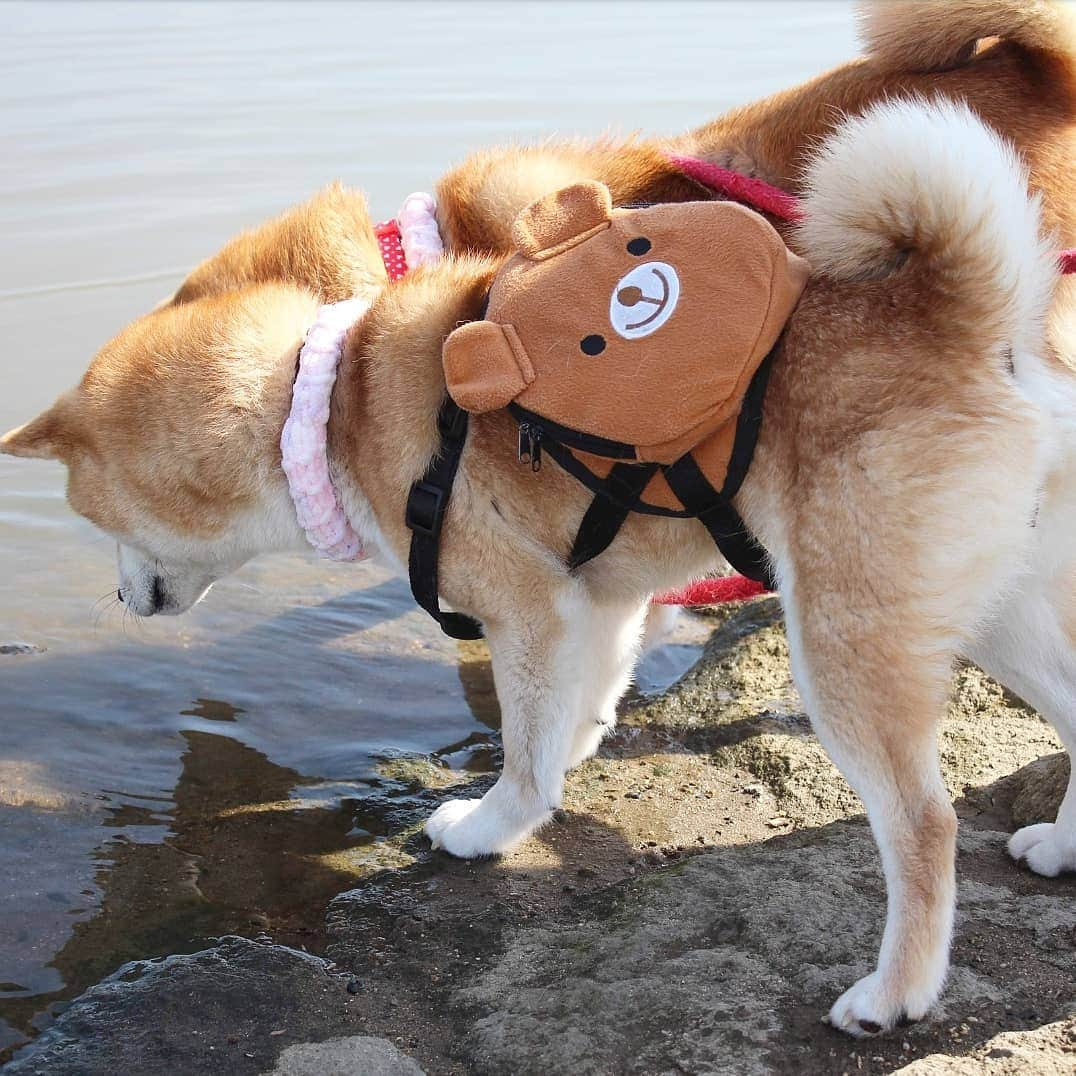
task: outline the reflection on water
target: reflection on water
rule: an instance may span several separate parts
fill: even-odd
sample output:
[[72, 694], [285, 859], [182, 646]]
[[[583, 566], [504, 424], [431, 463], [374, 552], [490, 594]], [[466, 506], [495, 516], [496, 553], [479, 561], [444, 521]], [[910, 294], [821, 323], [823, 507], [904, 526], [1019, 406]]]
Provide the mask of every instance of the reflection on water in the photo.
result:
[[[0, 1012], [7, 1044], [21, 1041], [60, 1003], [131, 958], [195, 949], [219, 934], [269, 932], [276, 938], [316, 948], [322, 913], [330, 898], [376, 864], [401, 861], [390, 840], [422, 808], [419, 785], [392, 772], [399, 759], [442, 746], [450, 764], [473, 771], [492, 761], [496, 709], [487, 655], [477, 646], [455, 662], [454, 644], [439, 637], [412, 611], [405, 586], [364, 565], [370, 586], [255, 623], [246, 631], [210, 641], [192, 638], [179, 646], [149, 641], [7, 659], [3, 683], [15, 717], [1, 729], [0, 792], [3, 845], [14, 854], [17, 883], [0, 891]], [[63, 760], [63, 766], [13, 761], [16, 753]], [[89, 795], [62, 783], [63, 770], [97, 790]], [[59, 730], [67, 739], [62, 749], [49, 744]], [[356, 727], [365, 735], [359, 747], [352, 738]]]
[[[370, 564], [347, 569], [296, 556], [254, 561], [185, 618], [138, 623], [105, 610], [116, 585], [112, 544], [65, 508], [60, 466], [0, 457], [0, 965], [0, 1049], [25, 1039], [55, 1006], [128, 958], [193, 948], [222, 931], [261, 931], [315, 946], [324, 903], [378, 857], [407, 858], [396, 839], [424, 809], [423, 788], [496, 765], [497, 708], [484, 647], [450, 643], [412, 605], [405, 584]], [[1, 4], [0, 96], [5, 165], [0, 171], [0, 429], [25, 420], [73, 383], [98, 345], [173, 289], [184, 270], [234, 234], [338, 177], [366, 188], [378, 216], [480, 146], [553, 134], [678, 130], [835, 63], [854, 52], [848, 2], [775, 3], [440, 4], [284, 5], [246, 4]], [[697, 651], [688, 638], [651, 657], [639, 681], [648, 690], [674, 678]], [[394, 40], [406, 17], [407, 53], [369, 44]]]
[[[45, 784], [41, 767], [4, 765], [1, 808], [5, 838], [40, 881], [46, 854], [56, 889], [5, 894], [0, 946], [9, 967], [0, 983], [0, 1019], [4, 1045], [16, 1045], [56, 1013], [58, 1006], [127, 960], [173, 952], [193, 951], [221, 933], [268, 933], [279, 940], [317, 950], [323, 913], [330, 899], [371, 870], [410, 861], [397, 840], [429, 813], [423, 790], [490, 771], [499, 761], [496, 734], [499, 718], [488, 653], [483, 643], [459, 644], [456, 665], [432, 657], [395, 659], [382, 639], [382, 657], [392, 665], [397, 683], [421, 683], [434, 710], [448, 699], [458, 715], [470, 712], [458, 738], [420, 757], [393, 748], [371, 753], [349, 777], [332, 764], [313, 774], [271, 760], [265, 752], [243, 741], [248, 708], [206, 695], [177, 712], [193, 722], [175, 725], [179, 772], [172, 785], [152, 794], [153, 777], [127, 769], [127, 787], [121, 791], [106, 777], [92, 804]], [[100, 650], [72, 660], [48, 655], [9, 669], [5, 680], [21, 699], [60, 682], [93, 691], [91, 669], [108, 670], [123, 654]], [[339, 618], [340, 601], [319, 608], [319, 632], [305, 632], [299, 676], [352, 673], [352, 684], [360, 684], [364, 665], [358, 638], [326, 662], [326, 648], [342, 627], [352, 634], [357, 625]], [[253, 632], [220, 642], [213, 660], [240, 669], [253, 641], [267, 636], [295, 640], [292, 613]], [[332, 749], [318, 742], [340, 717], [319, 702], [310, 726], [295, 720], [293, 733], [305, 743], [291, 755], [315, 759]], [[678, 643], [644, 662], [643, 679], [663, 675], [671, 652], [682, 656], [678, 672], [695, 656], [704, 628], [685, 622]], [[63, 846], [72, 833], [94, 846], [81, 890], [72, 887], [70, 850]], [[157, 654], [148, 644], [138, 652], [143, 675], [172, 657], [169, 649]], [[401, 643], [407, 651], [429, 628], [420, 621]], [[434, 736], [461, 725], [442, 718], [430, 730]], [[138, 752], [145, 767], [155, 764], [145, 745]], [[381, 588], [345, 596], [348, 605]], [[436, 638], [426, 644], [432, 649], [456, 645]], [[205, 654], [196, 663], [204, 671], [211, 663]], [[42, 935], [56, 938], [54, 953]], [[273, 685], [287, 699], [286, 683]]]

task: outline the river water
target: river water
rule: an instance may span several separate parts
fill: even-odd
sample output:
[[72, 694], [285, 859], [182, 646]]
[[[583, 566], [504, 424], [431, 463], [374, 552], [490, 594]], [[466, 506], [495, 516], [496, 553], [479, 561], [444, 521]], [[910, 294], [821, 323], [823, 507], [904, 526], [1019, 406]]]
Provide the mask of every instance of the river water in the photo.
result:
[[[329, 898], [362, 873], [389, 825], [369, 804], [386, 786], [385, 758], [431, 755], [453, 767], [488, 768], [497, 714], [485, 651], [446, 641], [412, 605], [405, 583], [370, 565], [340, 567], [302, 556], [263, 558], [216, 587], [209, 599], [183, 618], [135, 622], [108, 604], [116, 585], [113, 545], [66, 508], [59, 465], [0, 457], [0, 644], [26, 643], [38, 652], [0, 655], [0, 1054], [43, 1027], [63, 1002], [128, 959], [199, 947], [214, 933], [263, 931], [302, 944]], [[187, 269], [232, 236], [337, 178], [366, 189], [376, 217], [390, 216], [410, 190], [429, 188], [443, 169], [481, 146], [558, 134], [672, 133], [839, 62], [855, 52], [851, 10], [846, 2], [652, 3], [2, 4], [0, 34], [7, 45], [0, 73], [0, 428], [24, 422], [75, 381], [100, 343], [170, 292]], [[671, 681], [695, 656], [701, 631], [688, 617], [676, 640], [646, 659], [639, 686], [649, 691]]]

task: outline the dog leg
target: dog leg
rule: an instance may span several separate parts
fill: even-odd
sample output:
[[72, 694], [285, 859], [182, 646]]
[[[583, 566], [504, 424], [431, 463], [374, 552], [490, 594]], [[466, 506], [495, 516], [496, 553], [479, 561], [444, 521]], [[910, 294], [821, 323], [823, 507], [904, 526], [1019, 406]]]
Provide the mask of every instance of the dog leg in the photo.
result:
[[584, 640], [586, 651], [583, 668], [584, 680], [580, 716], [568, 761], [569, 769], [594, 755], [603, 739], [615, 726], [617, 704], [629, 685], [639, 652], [642, 632], [647, 619], [649, 603], [645, 602], [635, 606], [592, 606]]
[[553, 604], [538, 606], [533, 600], [512, 619], [485, 621], [496, 688], [501, 707], [504, 769], [496, 784], [481, 799], [451, 800], [439, 806], [424, 827], [433, 845], [464, 859], [504, 853], [544, 823], [561, 802], [564, 776], [581, 707], [587, 648], [582, 644], [590, 623], [590, 604], [580, 589], [562, 590]]
[[887, 886], [888, 912], [876, 970], [850, 987], [833, 1006], [828, 1017], [833, 1025], [856, 1036], [878, 1034], [904, 1019], [921, 1018], [939, 994], [945, 978], [954, 910], [956, 817], [941, 777], [935, 737], [950, 679], [952, 661], [943, 641], [894, 630], [901, 619], [910, 627], [915, 619], [887, 617], [881, 605], [868, 612], [829, 600], [841, 590], [818, 591], [816, 577], [811, 601], [800, 606], [784, 600], [796, 679], [820, 740], [864, 803], [880, 853]]
[[[988, 625], [987, 629], [968, 649], [968, 657], [1032, 705], [1053, 725], [1072, 758], [1076, 752], [1076, 649], [1064, 625], [1064, 608], [1058, 608], [1059, 600], [1072, 600], [1072, 572], [1067, 579], [1029, 579], [1025, 588], [1013, 595]], [[1063, 871], [1076, 870], [1076, 766], [1072, 766], [1068, 786], [1055, 821], [1029, 825], [1015, 832], [1007, 844], [1010, 855], [1017, 860], [1024, 860], [1030, 869], [1043, 876], [1054, 877]]]

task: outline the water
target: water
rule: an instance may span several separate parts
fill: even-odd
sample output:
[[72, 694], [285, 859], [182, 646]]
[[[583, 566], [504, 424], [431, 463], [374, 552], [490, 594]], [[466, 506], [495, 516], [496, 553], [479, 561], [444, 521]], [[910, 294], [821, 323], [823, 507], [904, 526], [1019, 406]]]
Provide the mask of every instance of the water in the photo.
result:
[[[304, 941], [331, 895], [354, 881], [391, 825], [370, 797], [408, 794], [407, 785], [388, 782], [378, 761], [391, 754], [443, 754], [454, 767], [484, 768], [497, 712], [483, 649], [452, 644], [412, 607], [405, 584], [368, 565], [343, 568], [296, 555], [253, 562], [185, 618], [134, 623], [107, 606], [116, 585], [112, 545], [66, 508], [59, 465], [0, 457], [0, 644], [25, 640], [44, 653], [0, 657], [0, 1049], [25, 1041], [61, 1003], [127, 959], [193, 947], [227, 929]], [[0, 428], [27, 420], [79, 377], [94, 350], [131, 318], [166, 296], [188, 268], [233, 235], [338, 178], [367, 190], [376, 216], [389, 216], [410, 190], [428, 188], [445, 168], [481, 146], [560, 133], [674, 132], [838, 62], [855, 52], [849, 3], [691, 3], [597, 4], [0, 4], [5, 60], [0, 70], [0, 340]], [[641, 674], [644, 689], [670, 681], [697, 652], [692, 633], [652, 657]]]

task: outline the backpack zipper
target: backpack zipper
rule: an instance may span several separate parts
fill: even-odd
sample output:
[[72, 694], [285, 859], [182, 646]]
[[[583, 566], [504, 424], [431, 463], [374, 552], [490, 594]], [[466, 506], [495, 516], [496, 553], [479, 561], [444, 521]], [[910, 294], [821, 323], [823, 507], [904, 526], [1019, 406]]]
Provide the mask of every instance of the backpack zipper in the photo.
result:
[[530, 463], [532, 472], [537, 472], [541, 469], [542, 455], [542, 449], [541, 444], [543, 436], [543, 429], [535, 423], [524, 422], [519, 425], [518, 458], [521, 463]]

